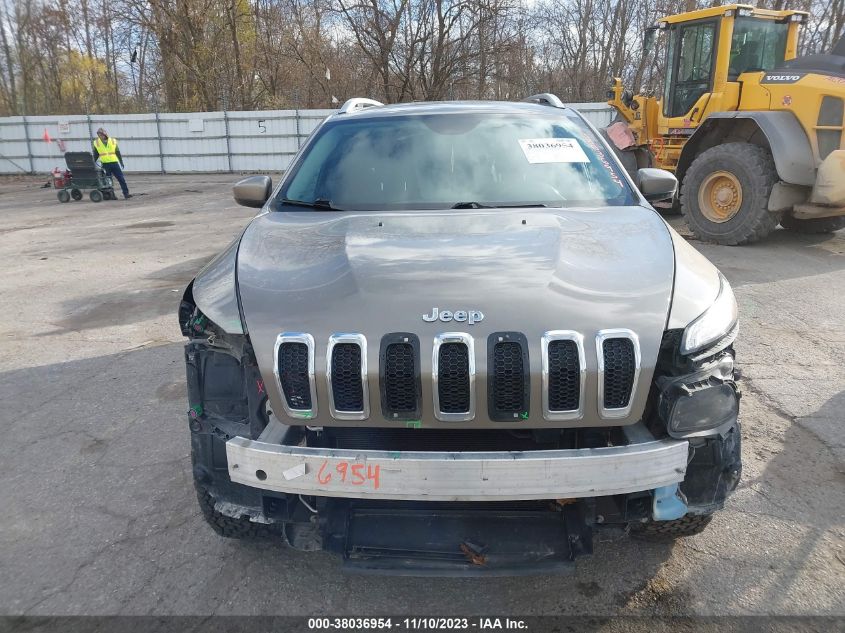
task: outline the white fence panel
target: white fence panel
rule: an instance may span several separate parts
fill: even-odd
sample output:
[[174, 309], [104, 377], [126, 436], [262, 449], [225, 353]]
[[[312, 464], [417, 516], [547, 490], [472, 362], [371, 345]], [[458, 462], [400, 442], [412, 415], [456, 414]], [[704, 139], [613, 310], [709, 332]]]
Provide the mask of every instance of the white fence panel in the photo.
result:
[[[320, 122], [336, 111], [331, 109], [297, 110], [109, 115], [65, 115], [0, 118], [0, 174], [49, 172], [55, 167], [64, 167], [63, 151], [90, 151], [95, 132], [100, 126], [119, 141], [127, 172], [273, 172], [285, 170], [301, 145]], [[614, 118], [614, 110], [603, 103], [578, 103], [569, 105], [579, 110], [597, 127], [607, 126]], [[45, 131], [51, 141], [45, 142]]]

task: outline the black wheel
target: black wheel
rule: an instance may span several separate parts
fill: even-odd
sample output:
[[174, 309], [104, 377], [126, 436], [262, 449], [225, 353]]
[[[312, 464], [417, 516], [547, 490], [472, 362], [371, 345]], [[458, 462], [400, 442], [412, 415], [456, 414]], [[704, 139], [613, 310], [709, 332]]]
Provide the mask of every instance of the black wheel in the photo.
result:
[[631, 524], [631, 534], [637, 537], [652, 540], [672, 540], [676, 538], [691, 536], [701, 533], [709, 524], [712, 519], [712, 515], [688, 515], [676, 520], [666, 521], [649, 521], [645, 523]]
[[70, 192], [71, 197], [75, 201], [79, 201], [81, 200], [83, 196], [82, 191], [78, 190], [80, 189], [73, 188]]
[[264, 524], [252, 522], [247, 516], [236, 518], [230, 517], [222, 514], [215, 509], [215, 501], [208, 491], [195, 481], [195, 487], [200, 508], [206, 521], [216, 533], [224, 537], [236, 539], [259, 539], [276, 537], [282, 538], [282, 524]]
[[69, 202], [70, 200], [70, 194], [66, 189], [65, 191], [64, 189], [57, 192], [57, 197], [60, 202], [65, 203]]
[[103, 201], [103, 193], [100, 191], [95, 189], [90, 192], [89, 197], [91, 201], [97, 203]]
[[805, 219], [797, 219], [787, 213], [781, 219], [781, 225], [786, 229], [800, 233], [811, 234], [819, 234], [830, 233], [845, 228], [845, 216]]
[[107, 198], [111, 200], [117, 200], [117, 196], [114, 190], [109, 188]]
[[684, 176], [681, 191], [681, 210], [691, 231], [700, 239], [726, 245], [740, 245], [754, 242], [763, 238], [776, 228], [780, 220], [780, 214], [768, 212], [768, 202], [772, 189], [778, 178], [772, 157], [768, 150], [752, 144], [738, 142], [715, 146], [705, 151], [694, 160]]

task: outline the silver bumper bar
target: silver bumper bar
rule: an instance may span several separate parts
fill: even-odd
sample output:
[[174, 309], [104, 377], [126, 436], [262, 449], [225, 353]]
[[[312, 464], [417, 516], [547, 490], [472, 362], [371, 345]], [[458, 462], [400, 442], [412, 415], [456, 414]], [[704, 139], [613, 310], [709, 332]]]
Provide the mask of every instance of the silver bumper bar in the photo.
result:
[[688, 455], [688, 442], [679, 440], [643, 438], [644, 428], [634, 434], [645, 440], [619, 447], [515, 452], [421, 452], [329, 449], [282, 445], [236, 437], [226, 443], [229, 475], [232, 481], [261, 489], [293, 494], [356, 498], [445, 501], [483, 501], [573, 498], [620, 494], [653, 489], [679, 482], [684, 478]]

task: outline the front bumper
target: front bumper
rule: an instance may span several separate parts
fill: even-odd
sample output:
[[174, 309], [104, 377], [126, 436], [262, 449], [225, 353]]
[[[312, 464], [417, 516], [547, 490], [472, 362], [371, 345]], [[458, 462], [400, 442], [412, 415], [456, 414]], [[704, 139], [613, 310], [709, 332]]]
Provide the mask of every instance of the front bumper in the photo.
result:
[[684, 480], [689, 454], [688, 441], [665, 439], [656, 440], [639, 424], [626, 429], [629, 443], [624, 446], [602, 448], [507, 452], [425, 452], [333, 449], [292, 446], [240, 437], [231, 438], [226, 444], [228, 473], [232, 482], [279, 493], [346, 498], [431, 501], [502, 501], [596, 497], [650, 490], [679, 483]]

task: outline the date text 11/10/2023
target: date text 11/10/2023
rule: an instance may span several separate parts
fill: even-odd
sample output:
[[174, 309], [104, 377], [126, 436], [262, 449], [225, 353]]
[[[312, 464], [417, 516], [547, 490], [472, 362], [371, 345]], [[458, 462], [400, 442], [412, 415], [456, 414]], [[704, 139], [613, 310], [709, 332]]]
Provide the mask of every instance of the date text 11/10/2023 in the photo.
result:
[[344, 617], [338, 618], [324, 617], [308, 618], [308, 630], [352, 630], [375, 629], [441, 630], [528, 630], [528, 623], [521, 618], [477, 617], [406, 617], [402, 618], [380, 617], [375, 618], [359, 617]]

